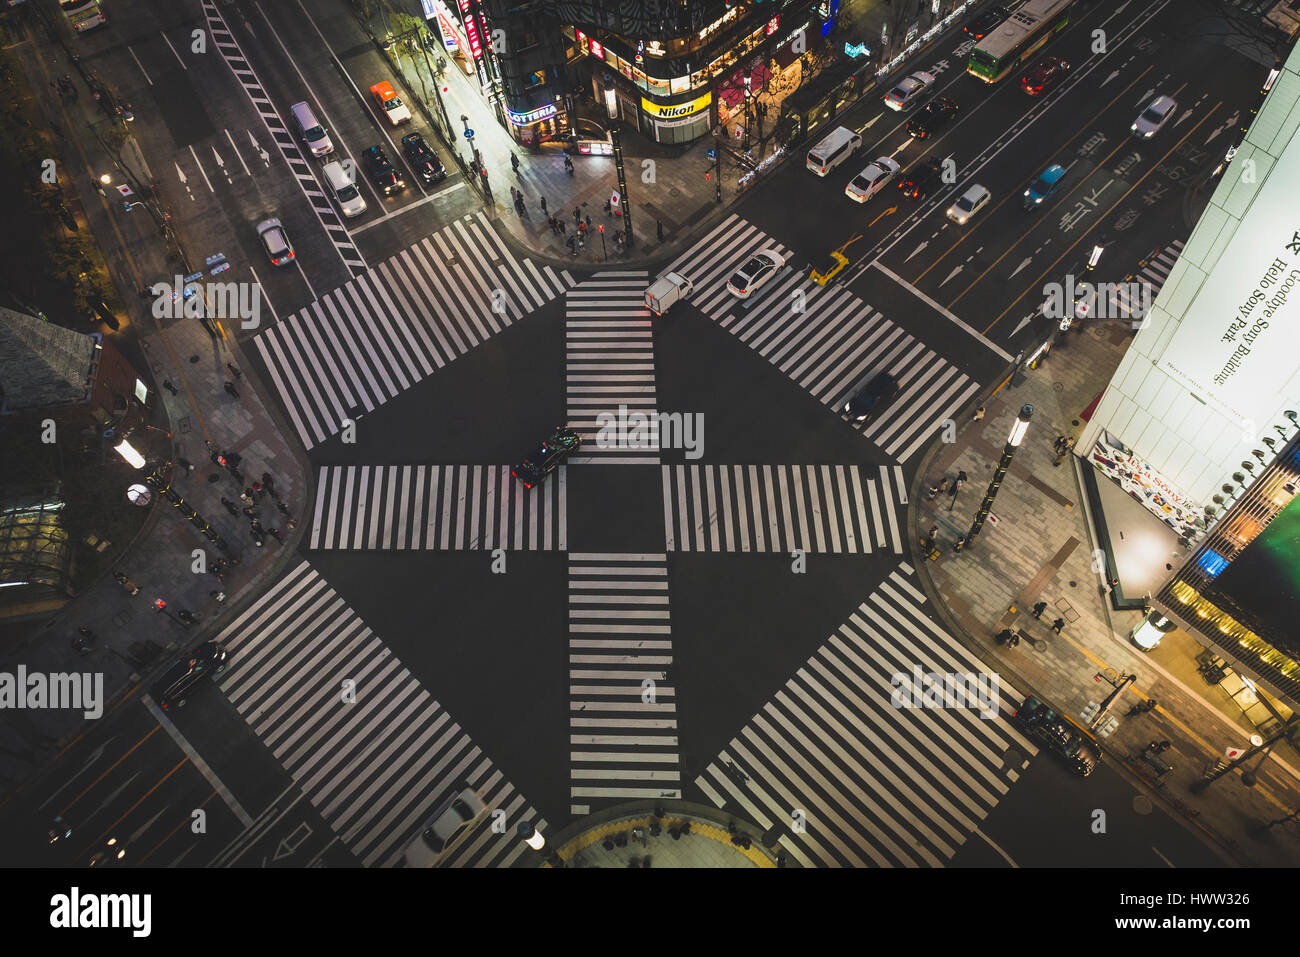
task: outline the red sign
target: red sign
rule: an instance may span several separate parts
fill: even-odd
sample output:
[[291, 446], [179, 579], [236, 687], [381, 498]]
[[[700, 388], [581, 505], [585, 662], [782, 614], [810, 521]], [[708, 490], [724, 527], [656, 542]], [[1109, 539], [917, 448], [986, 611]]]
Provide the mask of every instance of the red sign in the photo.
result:
[[474, 59], [481, 59], [483, 53], [478, 31], [473, 17], [468, 17], [464, 21], [468, 43]]
[[780, 17], [778, 15], [769, 20], [766, 27], [765, 35], [769, 36], [776, 32], [779, 28]]
[[602, 45], [593, 39], [589, 41], [591, 54], [603, 60], [603, 49]]

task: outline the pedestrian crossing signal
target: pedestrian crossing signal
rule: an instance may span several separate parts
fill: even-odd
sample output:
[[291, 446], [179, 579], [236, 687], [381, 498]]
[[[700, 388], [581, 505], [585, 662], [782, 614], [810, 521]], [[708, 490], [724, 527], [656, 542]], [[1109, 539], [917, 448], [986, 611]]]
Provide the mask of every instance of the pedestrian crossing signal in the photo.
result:
[[600, 233], [604, 234], [605, 228], [604, 224], [599, 224], [598, 228]]
[[706, 181], [712, 180], [711, 179], [711, 172], [710, 170], [706, 170]]

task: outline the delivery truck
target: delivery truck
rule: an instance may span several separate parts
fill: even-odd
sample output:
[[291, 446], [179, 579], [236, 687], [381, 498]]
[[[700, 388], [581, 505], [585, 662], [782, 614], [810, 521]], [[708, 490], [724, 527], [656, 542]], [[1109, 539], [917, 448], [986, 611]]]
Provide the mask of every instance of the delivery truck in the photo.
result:
[[674, 272], [669, 272], [658, 278], [646, 291], [644, 300], [646, 307], [657, 316], [661, 316], [678, 301], [689, 299], [693, 291], [693, 283], [688, 279]]

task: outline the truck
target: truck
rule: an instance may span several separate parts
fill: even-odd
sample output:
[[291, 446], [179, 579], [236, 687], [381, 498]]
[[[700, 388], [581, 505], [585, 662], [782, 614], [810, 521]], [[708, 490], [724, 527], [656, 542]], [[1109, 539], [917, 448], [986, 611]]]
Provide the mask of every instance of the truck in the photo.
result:
[[693, 292], [693, 283], [688, 279], [675, 272], [668, 272], [659, 278], [646, 289], [644, 300], [646, 307], [657, 316], [661, 316], [678, 301], [689, 299]]

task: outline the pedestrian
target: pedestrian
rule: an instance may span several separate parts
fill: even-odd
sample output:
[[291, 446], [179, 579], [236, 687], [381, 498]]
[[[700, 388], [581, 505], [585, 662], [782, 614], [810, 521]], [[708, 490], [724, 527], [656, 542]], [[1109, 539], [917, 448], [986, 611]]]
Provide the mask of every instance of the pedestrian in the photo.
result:
[[231, 381], [225, 381], [224, 386], [224, 390], [231, 396], [237, 399], [239, 398], [239, 394], [234, 385]]
[[592, 227], [592, 223], [591, 216], [588, 214], [585, 218], [585, 223], [587, 228], [589, 229]]
[[115, 576], [124, 589], [133, 596], [139, 594], [140, 587], [132, 580], [119, 572]]
[[956, 540], [953, 547], [953, 551], [956, 555], [962, 552], [967, 543], [965, 536]]
[[980, 422], [985, 416], [985, 407], [979, 406], [973, 415], [972, 422]]
[[222, 505], [226, 508], [228, 512], [232, 515], [238, 514], [238, 510], [234, 503], [223, 496], [220, 500]]
[[543, 195], [540, 199], [540, 207], [543, 214], [548, 214], [547, 201]]
[[205, 440], [205, 445], [210, 452], [215, 453], [218, 451], [217, 447], [209, 440]]
[[258, 511], [250, 505], [243, 508], [242, 513], [247, 517], [254, 520], [258, 514]]
[[567, 223], [563, 220], [558, 220], [560, 235], [564, 237], [567, 233]]
[[261, 481], [264, 486], [269, 489], [274, 486], [274, 477], [268, 472], [263, 471], [261, 478]]
[[245, 488], [241, 493], [239, 497], [246, 505], [253, 505], [252, 491], [251, 488]]
[[168, 390], [172, 395], [178, 395], [178, 391], [174, 385], [168, 379], [164, 379], [162, 384], [164, 388]]
[[289, 531], [296, 527], [296, 522], [293, 518], [289, 518], [286, 523], [286, 527]]
[[237, 380], [241, 378], [242, 374], [239, 369], [233, 366], [233, 364], [228, 362], [227, 367], [232, 374], [235, 379]]
[[573, 218], [576, 224], [581, 220], [581, 213], [580, 208], [575, 207], [573, 214]]
[[1065, 625], [1065, 621], [1059, 617], [1053, 622], [1052, 626], [1053, 630], [1059, 635]]
[[277, 501], [277, 508], [283, 515], [284, 513], [287, 517], [290, 513], [288, 506], [282, 501]]
[[554, 217], [548, 215], [547, 220], [547, 225], [551, 230], [553, 234], [559, 234], [556, 226]]
[[1035, 619], [1041, 619], [1041, 616], [1047, 607], [1047, 603], [1044, 601], [1040, 601], [1034, 605], [1032, 609], [1032, 614]]
[[1017, 630], [1017, 632], [1012, 634], [1009, 640], [1009, 645], [1012, 647], [1016, 647], [1020, 642], [1020, 634]]
[[510, 192], [513, 204], [517, 206], [518, 204], [518, 193], [515, 187], [511, 185]]
[[226, 599], [225, 591], [213, 590], [209, 594], [210, 598], [214, 599], [219, 603], [223, 603]]
[[932, 525], [925, 540], [925, 545], [927, 553], [931, 552], [935, 547], [937, 539], [938, 529], [938, 525]]
[[1053, 463], [1054, 467], [1058, 467], [1065, 456], [1074, 448], [1076, 440], [1072, 437], [1065, 439], [1057, 450], [1056, 458]]
[[255, 531], [251, 531], [252, 536], [254, 540], [255, 545], [260, 548], [264, 546], [264, 539], [259, 533]]
[[938, 482], [931, 482], [927, 489], [926, 496], [926, 501], [933, 501], [942, 490], [946, 487], [947, 481], [946, 477], [942, 480], [942, 484]]
[[264, 490], [264, 486], [262, 482], [258, 481], [254, 481], [250, 488], [255, 495], [261, 495]]
[[269, 530], [269, 533], [275, 537], [279, 542], [283, 542], [283, 537], [282, 533], [279, 528], [274, 527]]
[[995, 638], [996, 643], [1000, 645], [1009, 642], [1013, 637], [1011, 630], [1004, 628]]
[[612, 216], [612, 208], [611, 201], [607, 198], [604, 202], [604, 209], [605, 213], [608, 217]]
[[519, 161], [516, 155], [511, 151], [511, 161], [512, 169], [517, 175], [519, 168]]
[[188, 610], [182, 609], [177, 612], [177, 617], [187, 625], [193, 625], [198, 621], [198, 617]]

